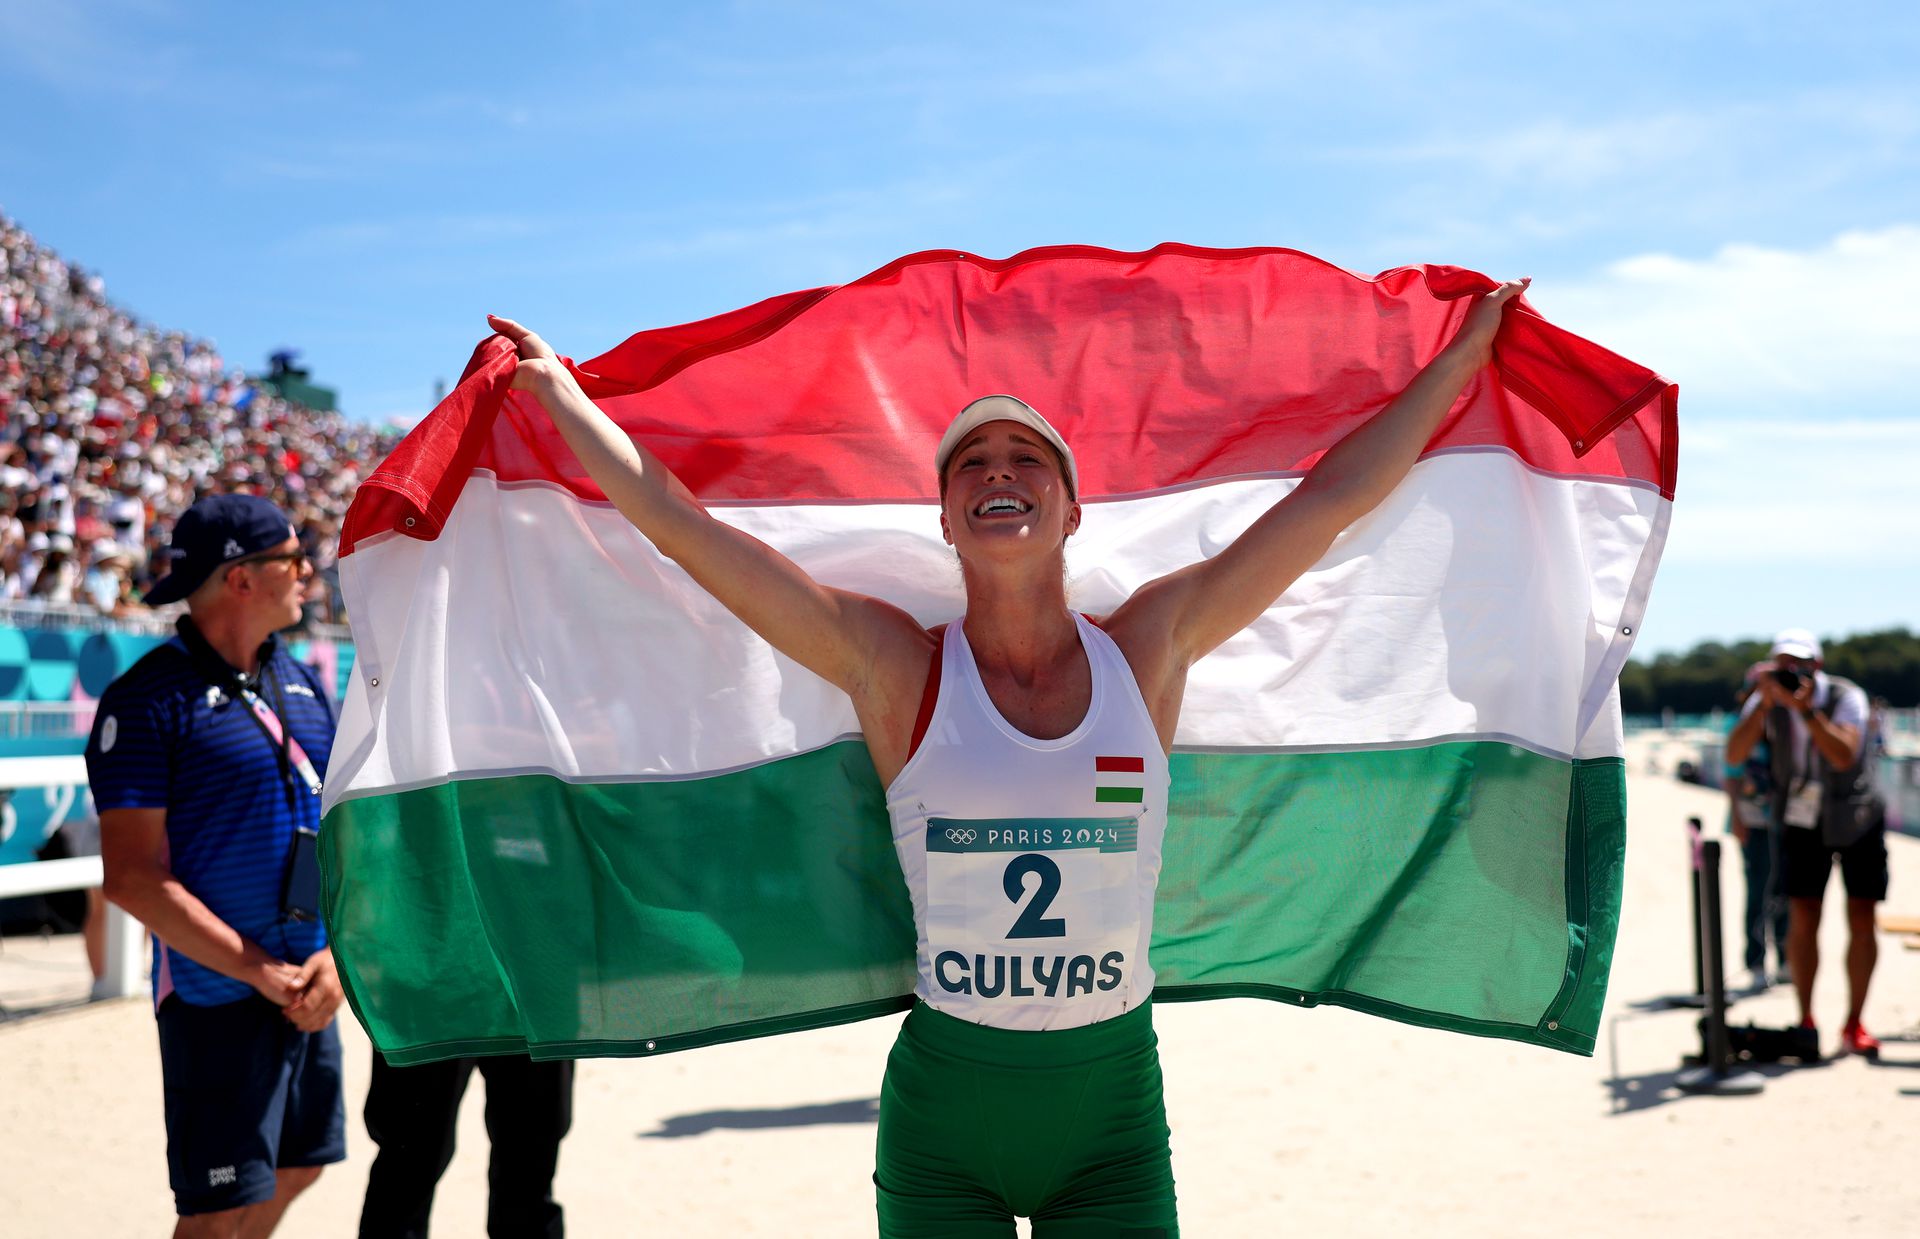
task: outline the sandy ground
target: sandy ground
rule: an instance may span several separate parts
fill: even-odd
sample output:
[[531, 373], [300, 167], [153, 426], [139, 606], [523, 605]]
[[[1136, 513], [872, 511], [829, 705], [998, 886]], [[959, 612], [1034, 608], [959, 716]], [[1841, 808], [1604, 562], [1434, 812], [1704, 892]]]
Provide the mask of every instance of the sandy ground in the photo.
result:
[[[1879, 1065], [1851, 1057], [1808, 1068], [1768, 1068], [1764, 1094], [1737, 1098], [1683, 1096], [1673, 1085], [1682, 1057], [1698, 1044], [1692, 1011], [1658, 1009], [1658, 999], [1692, 988], [1683, 820], [1691, 813], [1720, 821], [1720, 796], [1646, 773], [1664, 754], [1642, 743], [1633, 750], [1627, 902], [1599, 1053], [1593, 1059], [1412, 1028], [1332, 1009], [1299, 1011], [1253, 1000], [1172, 1005], [1158, 1011], [1185, 1235], [1497, 1235], [1912, 1235], [1920, 1211], [1920, 1185], [1906, 1141], [1920, 1116], [1920, 953], [1885, 935], [1867, 1022], [1888, 1041]], [[896, 1019], [646, 1060], [584, 1062], [557, 1185], [574, 1235], [855, 1236], [874, 1233], [869, 1176], [878, 1079]], [[21, 1235], [160, 1235], [169, 1223], [156, 1042], [144, 1001], [84, 1004], [87, 978], [77, 939], [13, 939], [0, 957], [0, 1173], [0, 1232]], [[363, 1033], [347, 1022], [351, 1154], [291, 1209], [282, 1236], [351, 1235], [372, 1151], [358, 1120], [370, 1053]], [[435, 1235], [476, 1237], [483, 1232], [486, 1148], [477, 1081], [461, 1114], [461, 1148], [439, 1191]], [[1844, 925], [1830, 905], [1817, 1007], [1829, 1053], [1844, 1011]], [[1920, 915], [1920, 839], [1892, 839], [1893, 911]], [[1780, 988], [1738, 1003], [1735, 1021], [1791, 1022], [1791, 991]], [[1727, 873], [1727, 942], [1737, 958], [1738, 858]]]

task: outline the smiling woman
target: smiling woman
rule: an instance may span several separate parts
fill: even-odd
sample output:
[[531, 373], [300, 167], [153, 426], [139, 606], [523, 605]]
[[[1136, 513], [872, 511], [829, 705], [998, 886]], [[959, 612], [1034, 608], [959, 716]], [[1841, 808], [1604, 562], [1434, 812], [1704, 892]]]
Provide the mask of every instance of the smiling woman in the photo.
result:
[[[1509, 285], [1439, 268], [1362, 279], [1289, 252], [1166, 248], [1143, 256], [1068, 248], [996, 263], [948, 254], [915, 256], [867, 280], [640, 337], [583, 369], [506, 319], [450, 399], [360, 492], [343, 563], [362, 653], [343, 725], [356, 746], [329, 798], [329, 903], [355, 1004], [394, 1062], [521, 1047], [543, 1054], [650, 1053], [912, 1008], [887, 1076], [877, 1181], [887, 1234], [952, 1220], [967, 1208], [919, 1183], [928, 1158], [983, 1184], [1011, 1163], [1059, 1165], [1063, 1177], [995, 1193], [981, 1233], [1019, 1212], [1070, 1227], [1069, 1199], [1102, 1201], [1095, 1226], [1174, 1227], [1151, 999], [1257, 994], [1297, 1003], [1332, 1001], [1444, 1027], [1590, 1052], [1617, 900], [1619, 806], [1609, 685], [1645, 602], [1671, 481], [1671, 395], [1659, 378], [1540, 324]], [[1073, 1130], [963, 1133], [956, 1060], [981, 1090], [1099, 1070], [1123, 1108], [1098, 1120], [1125, 1147], [1094, 1150]], [[957, 364], [925, 320], [947, 311], [1000, 325]], [[849, 411], [869, 393], [825, 378], [885, 379], [891, 415], [876, 429]], [[960, 556], [961, 593], [952, 593], [935, 528]], [[1061, 377], [1056, 353], [1113, 362]], [[776, 370], [794, 399], [752, 402]], [[1063, 579], [1070, 556], [1085, 594], [1070, 605]], [[1170, 354], [1126, 350], [1166, 336]], [[821, 343], [858, 338], [850, 359]]]
[[[963, 409], [948, 428], [934, 457], [943, 505], [957, 492], [953, 506], [970, 517], [961, 524], [967, 534], [980, 527], [1013, 534], [1022, 539], [1040, 536], [1063, 548], [1066, 539], [1078, 528], [1077, 479], [1070, 448], [1049, 423], [1021, 399], [998, 394], [976, 400]], [[1060, 493], [1066, 502], [1057, 505], [1064, 519], [1044, 527], [1034, 516], [1039, 499]], [[958, 550], [950, 515], [943, 511], [941, 522], [943, 537]], [[960, 553], [964, 570], [968, 555]]]
[[[882, 1094], [878, 1187], [883, 1235], [946, 1232], [983, 1197], [1000, 1201], [975, 1220], [991, 1234], [1014, 1214], [1065, 1227], [1099, 1224], [1174, 1233], [1173, 1185], [1149, 1008], [1154, 976], [1148, 956], [1167, 805], [1168, 761], [1190, 666], [1265, 611], [1334, 539], [1397, 486], [1465, 387], [1489, 361], [1504, 306], [1526, 286], [1502, 284], [1479, 299], [1449, 344], [1384, 409], [1333, 446], [1307, 477], [1217, 555], [1147, 582], [1097, 625], [1072, 613], [1064, 591], [1064, 545], [1081, 521], [1071, 449], [1055, 429], [1025, 402], [1003, 395], [972, 401], [949, 425], [934, 459], [943, 494], [941, 530], [961, 558], [967, 609], [953, 625], [932, 630], [881, 599], [824, 587], [775, 550], [709, 515], [651, 453], [608, 420], [541, 338], [508, 319], [491, 320], [519, 354], [512, 387], [537, 397], [593, 479], [635, 527], [755, 633], [849, 695], [887, 800], [919, 937], [917, 997]], [[1020, 1139], [981, 1131], [956, 1140], [964, 1116], [952, 1100], [988, 1088], [1031, 1096], [1042, 1060], [1057, 1066], [1059, 1088], [1080, 1092], [1089, 1063], [1118, 1074], [1109, 1095], [1132, 1100], [1091, 1129], [1037, 1126]], [[1142, 765], [1145, 794], [1128, 815], [1086, 815], [1086, 776], [1103, 762]], [[1051, 1164], [1054, 1176], [1008, 1192], [995, 1166]], [[932, 841], [1011, 835], [1020, 843], [950, 851]], [[972, 957], [977, 971], [958, 983], [934, 963]], [[1001, 887], [1022, 913], [1005, 927], [993, 896]], [[1047, 940], [1045, 957], [1022, 954], [1033, 938]], [[1123, 832], [1127, 845], [1080, 841]], [[1031, 831], [1005, 828], [1030, 819], [1050, 824]], [[1041, 1051], [1026, 1035], [1054, 1037]], [[928, 1157], [945, 1168], [929, 1179]]]

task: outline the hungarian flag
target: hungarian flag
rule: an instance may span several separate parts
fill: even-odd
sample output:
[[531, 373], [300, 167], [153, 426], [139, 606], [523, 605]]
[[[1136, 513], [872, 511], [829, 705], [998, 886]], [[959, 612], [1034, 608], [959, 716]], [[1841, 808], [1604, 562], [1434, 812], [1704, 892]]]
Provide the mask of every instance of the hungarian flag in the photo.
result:
[[[879, 1016], [911, 1002], [915, 933], [879, 787], [847, 698], [749, 633], [612, 509], [531, 397], [509, 391], [515, 352], [498, 336], [481, 344], [459, 385], [361, 486], [344, 529], [341, 568], [358, 653], [333, 758], [323, 839], [326, 913], [351, 1004], [394, 1062], [524, 1050], [538, 1057], [646, 1054]], [[1632, 647], [1668, 527], [1676, 461], [1675, 387], [1654, 373], [1555, 327], [1516, 300], [1497, 338], [1494, 364], [1469, 385], [1409, 477], [1253, 625], [1193, 668], [1172, 759], [1173, 789], [1152, 951], [1161, 1002], [1242, 995], [1340, 1005], [1423, 1025], [1592, 1053], [1615, 938], [1624, 854], [1624, 777], [1615, 680]], [[1150, 579], [1216, 552], [1295, 486], [1325, 450], [1384, 406], [1450, 340], [1488, 277], [1453, 267], [1405, 267], [1364, 278], [1292, 250], [1162, 246], [1142, 254], [1059, 246], [994, 261], [948, 250], [914, 254], [844, 286], [791, 294], [697, 323], [643, 332], [573, 370], [589, 396], [723, 519], [775, 546], [822, 582], [887, 598], [931, 626], [962, 612], [961, 572], [939, 534], [933, 448], [955, 411], [985, 393], [1017, 394], [1059, 426], [1079, 459], [1085, 522], [1066, 548], [1072, 606], [1098, 616]], [[1089, 775], [1101, 799], [1137, 800], [1142, 754], [1111, 754]]]

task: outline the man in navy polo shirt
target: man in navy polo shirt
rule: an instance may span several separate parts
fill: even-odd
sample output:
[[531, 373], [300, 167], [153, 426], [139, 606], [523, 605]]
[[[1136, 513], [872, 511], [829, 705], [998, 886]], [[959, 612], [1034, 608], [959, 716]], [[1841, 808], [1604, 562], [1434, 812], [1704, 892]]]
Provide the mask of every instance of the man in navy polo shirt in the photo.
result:
[[291, 658], [273, 634], [298, 621], [310, 567], [285, 516], [268, 501], [245, 494], [203, 497], [179, 518], [172, 536], [172, 569], [147, 595], [148, 603], [188, 602], [176, 636], [141, 659], [102, 694], [87, 752], [90, 781], [101, 819], [105, 894], [154, 931], [154, 988], [165, 1093], [169, 1172], [179, 1218], [176, 1237], [269, 1235], [292, 1199], [345, 1154], [340, 1042], [333, 1018], [343, 996], [318, 912], [318, 882], [313, 845], [319, 825], [320, 788], [334, 733], [330, 697], [314, 672]]

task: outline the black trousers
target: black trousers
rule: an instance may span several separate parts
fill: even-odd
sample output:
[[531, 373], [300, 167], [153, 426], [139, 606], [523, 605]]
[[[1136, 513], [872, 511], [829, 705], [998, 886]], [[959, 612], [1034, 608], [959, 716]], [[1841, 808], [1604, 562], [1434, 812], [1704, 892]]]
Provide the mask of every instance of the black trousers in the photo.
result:
[[1788, 901], [1784, 895], [1778, 829], [1771, 827], [1756, 827], [1749, 830], [1748, 840], [1742, 847], [1746, 880], [1745, 929], [1745, 967], [1756, 972], [1764, 968], [1770, 939], [1779, 971], [1784, 972], [1789, 921]]
[[574, 1069], [571, 1061], [536, 1062], [525, 1056], [467, 1058], [405, 1067], [393, 1066], [376, 1050], [365, 1112], [366, 1130], [380, 1150], [370, 1170], [359, 1231], [360, 1239], [425, 1239], [436, 1186], [454, 1154], [456, 1113], [472, 1072], [477, 1067], [486, 1082], [485, 1123], [491, 1143], [487, 1232], [491, 1239], [561, 1239], [564, 1233], [563, 1213], [551, 1194], [560, 1143], [570, 1126]]

